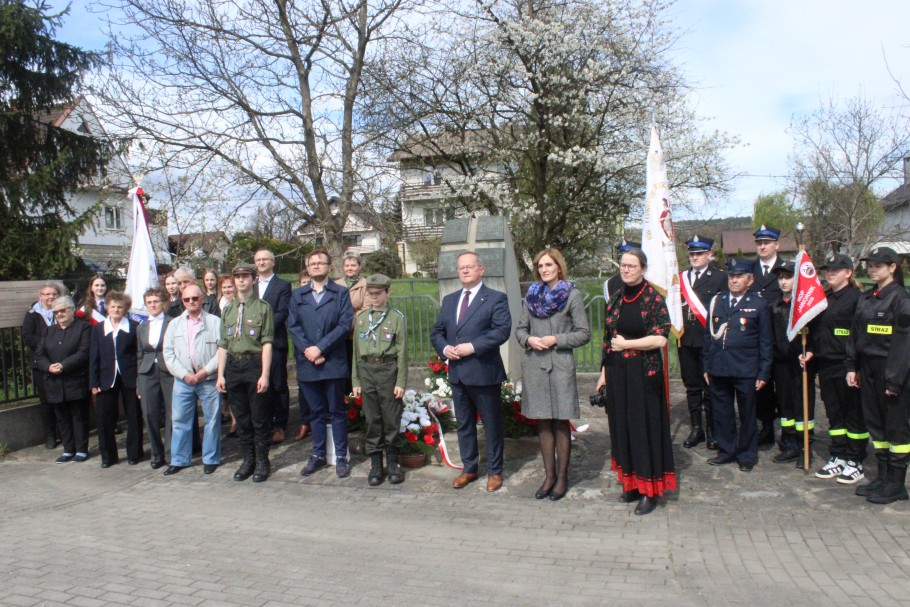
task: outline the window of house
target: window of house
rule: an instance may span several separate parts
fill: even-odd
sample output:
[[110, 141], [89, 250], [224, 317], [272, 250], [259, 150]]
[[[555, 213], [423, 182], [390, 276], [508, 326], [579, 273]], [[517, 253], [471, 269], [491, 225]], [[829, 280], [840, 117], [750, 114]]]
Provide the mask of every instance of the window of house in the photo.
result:
[[315, 239], [315, 245], [321, 248], [324, 244], [324, 238], [321, 236], [317, 236]]
[[430, 227], [443, 225], [446, 219], [450, 218], [450, 214], [445, 209], [439, 208], [429, 208], [424, 210], [425, 226]]
[[435, 169], [433, 175], [433, 185], [440, 185], [442, 182], [442, 177], [441, 172], [439, 169]]
[[109, 230], [122, 230], [121, 217], [121, 211], [119, 207], [113, 206], [104, 206], [104, 227]]
[[362, 235], [358, 234], [352, 234], [348, 235], [342, 235], [343, 244], [346, 246], [360, 246], [362, 243]]
[[431, 167], [426, 167], [423, 172], [423, 186], [429, 186], [433, 184], [434, 173]]

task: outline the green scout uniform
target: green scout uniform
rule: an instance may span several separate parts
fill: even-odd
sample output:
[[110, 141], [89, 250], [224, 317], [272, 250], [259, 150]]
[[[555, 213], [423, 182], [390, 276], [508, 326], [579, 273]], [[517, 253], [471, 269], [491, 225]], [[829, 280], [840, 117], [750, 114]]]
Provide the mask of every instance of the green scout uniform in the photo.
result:
[[408, 362], [406, 348], [406, 320], [403, 314], [386, 306], [383, 310], [367, 310], [360, 313], [355, 320], [352, 371], [352, 386], [361, 388], [365, 421], [365, 445], [367, 454], [382, 453], [382, 449], [391, 449], [400, 431], [400, 423], [404, 405], [402, 400], [394, 398], [393, 393], [396, 386], [404, 388], [407, 382]]
[[268, 477], [270, 470], [268, 456], [271, 439], [271, 406], [267, 399], [267, 393], [257, 393], [257, 383], [262, 374], [262, 352], [264, 344], [274, 342], [274, 319], [270, 305], [253, 295], [243, 303], [239, 298], [230, 302], [224, 309], [218, 346], [228, 351], [224, 374], [227, 399], [237, 423], [237, 432], [244, 463], [235, 475], [235, 480], [244, 480], [252, 471], [252, 466], [257, 465], [254, 480], [258, 482]]

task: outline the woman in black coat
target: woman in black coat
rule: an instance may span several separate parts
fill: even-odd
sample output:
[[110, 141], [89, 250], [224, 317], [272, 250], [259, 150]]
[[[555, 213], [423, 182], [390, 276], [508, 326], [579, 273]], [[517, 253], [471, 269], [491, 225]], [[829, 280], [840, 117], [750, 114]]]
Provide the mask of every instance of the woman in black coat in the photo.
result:
[[130, 465], [138, 464], [143, 456], [142, 448], [143, 424], [142, 415], [137, 396], [137, 378], [138, 374], [137, 353], [137, 335], [138, 323], [126, 317], [131, 304], [130, 298], [122, 293], [110, 292], [106, 298], [108, 316], [104, 321], [97, 324], [92, 328], [90, 352], [90, 383], [92, 394], [96, 395], [96, 417], [102, 462], [101, 467], [106, 468], [119, 462], [115, 433], [118, 410], [118, 400], [122, 399], [127, 421], [127, 456]]
[[58, 421], [64, 449], [64, 453], [56, 459], [56, 463], [83, 462], [88, 458], [89, 391], [88, 368], [91, 330], [89, 324], [75, 317], [75, 305], [71, 297], [65, 296], [56, 299], [52, 307], [57, 322], [47, 328], [44, 338], [37, 346], [36, 363], [40, 373], [44, 373], [45, 394], [49, 403], [53, 403]]
[[24, 316], [21, 331], [22, 339], [28, 345], [31, 355], [31, 363], [33, 379], [41, 405], [41, 413], [46, 442], [44, 446], [48, 449], [54, 449], [61, 442], [53, 403], [47, 400], [44, 384], [44, 372], [39, 369], [36, 358], [39, 345], [43, 340], [49, 327], [54, 323], [53, 303], [58, 298], [65, 294], [60, 283], [48, 281], [41, 286], [37, 300]]

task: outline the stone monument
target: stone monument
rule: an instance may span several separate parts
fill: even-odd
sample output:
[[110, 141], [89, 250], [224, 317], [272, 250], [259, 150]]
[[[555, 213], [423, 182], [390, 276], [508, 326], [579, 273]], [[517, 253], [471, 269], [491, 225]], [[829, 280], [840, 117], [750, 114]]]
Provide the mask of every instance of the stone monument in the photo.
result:
[[458, 255], [465, 251], [475, 251], [482, 259], [485, 269], [482, 283], [491, 288], [506, 293], [513, 325], [513, 334], [500, 349], [506, 371], [513, 382], [517, 382], [521, 375], [521, 349], [514, 337], [514, 328], [520, 317], [522, 300], [518, 276], [518, 268], [510, 232], [505, 216], [483, 216], [446, 221], [437, 265], [440, 297], [440, 302], [444, 296], [461, 289], [461, 283], [458, 277], [457, 264]]

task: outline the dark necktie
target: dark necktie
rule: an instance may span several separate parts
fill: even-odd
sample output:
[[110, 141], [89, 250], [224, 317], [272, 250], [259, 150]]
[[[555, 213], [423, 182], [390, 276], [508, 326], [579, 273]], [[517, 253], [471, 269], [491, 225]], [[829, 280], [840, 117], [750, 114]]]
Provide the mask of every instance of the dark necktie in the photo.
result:
[[769, 266], [767, 265], [763, 265], [763, 277], [767, 277], [769, 269]]
[[105, 309], [105, 305], [103, 300], [98, 301], [98, 307], [99, 311], [101, 314], [106, 316]]
[[470, 291], [466, 290], [462, 299], [459, 311], [457, 325], [460, 326], [464, 321], [466, 317], [467, 312], [469, 305]]
[[736, 308], [738, 304], [739, 299], [738, 297], [734, 297], [731, 301], [731, 308]]
[[694, 276], [692, 282], [693, 287], [699, 278], [700, 274], [700, 270], [695, 270], [694, 272]]

